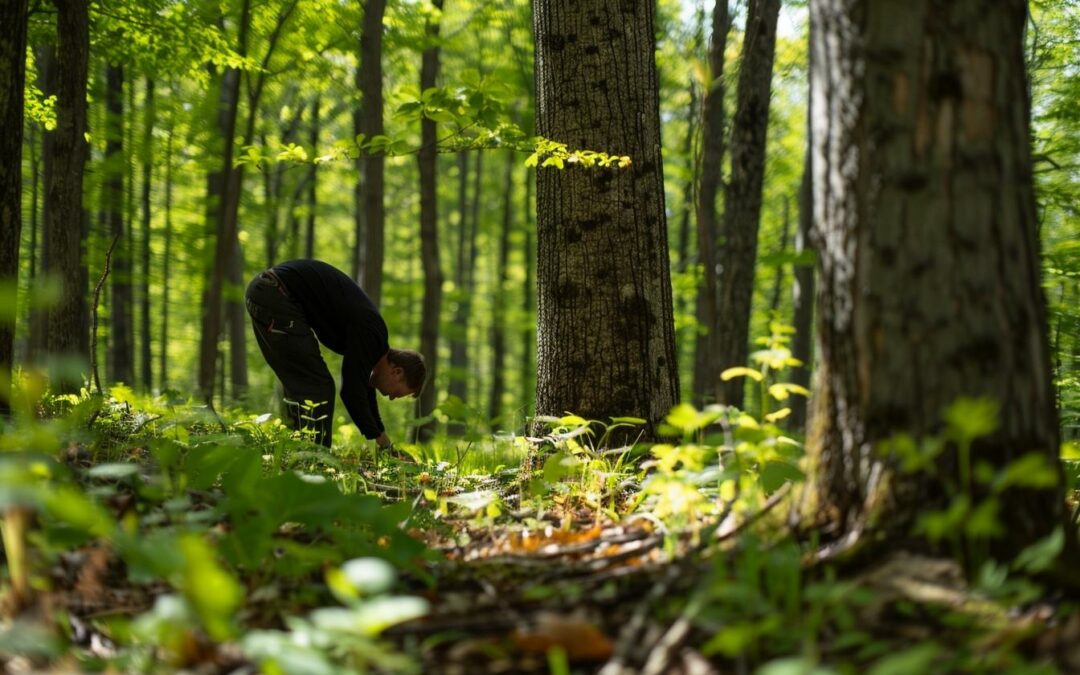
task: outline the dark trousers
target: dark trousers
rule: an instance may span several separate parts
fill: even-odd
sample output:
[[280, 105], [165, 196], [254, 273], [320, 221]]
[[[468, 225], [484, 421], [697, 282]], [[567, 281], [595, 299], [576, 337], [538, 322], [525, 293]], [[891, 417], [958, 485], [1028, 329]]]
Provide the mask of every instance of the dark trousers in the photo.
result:
[[289, 295], [287, 290], [272, 272], [262, 272], [251, 281], [245, 293], [245, 302], [259, 347], [265, 359], [282, 383], [285, 395], [286, 415], [293, 428], [311, 430], [314, 441], [328, 447], [331, 441], [335, 392], [335, 383], [321, 354], [315, 333], [305, 319], [301, 308]]

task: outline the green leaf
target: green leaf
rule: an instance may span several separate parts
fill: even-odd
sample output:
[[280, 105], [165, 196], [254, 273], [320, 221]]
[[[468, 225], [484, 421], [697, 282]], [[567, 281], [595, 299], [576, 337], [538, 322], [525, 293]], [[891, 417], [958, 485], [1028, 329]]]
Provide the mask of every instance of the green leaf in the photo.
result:
[[998, 492], [1010, 487], [1016, 487], [1038, 489], [1055, 487], [1058, 483], [1059, 478], [1057, 469], [1046, 456], [1036, 452], [1032, 452], [1010, 463], [998, 476], [994, 483], [994, 489]]
[[961, 397], [948, 406], [945, 412], [945, 420], [953, 437], [960, 441], [970, 441], [988, 435], [997, 429], [998, 423], [999, 404], [991, 398], [975, 398]]
[[1058, 525], [1050, 535], [1030, 545], [1018, 554], [1013, 563], [1013, 568], [1031, 573], [1038, 573], [1048, 569], [1061, 553], [1064, 547], [1064, 536], [1063, 529]]
[[544, 160], [540, 167], [548, 167], [553, 166], [559, 169], [564, 169], [564, 161], [562, 157], [558, 156], [551, 156]]
[[913, 675], [940, 671], [942, 665], [939, 659], [942, 650], [940, 646], [932, 642], [928, 642], [917, 645], [899, 653], [887, 656], [876, 662], [872, 668], [868, 671], [868, 675]]
[[757, 382], [761, 382], [764, 378], [761, 372], [747, 367], [740, 366], [729, 368], [723, 371], [720, 376], [723, 381], [728, 381], [736, 377], [745, 376]]
[[395, 569], [383, 559], [371, 557], [351, 559], [343, 564], [341, 570], [348, 581], [360, 594], [371, 595], [388, 591], [392, 586], [396, 578]]
[[773, 493], [788, 481], [799, 482], [805, 479], [805, 474], [795, 465], [785, 461], [773, 460], [764, 463], [760, 470], [759, 476], [762, 488], [768, 494]]
[[198, 535], [185, 535], [180, 539], [179, 546], [184, 558], [184, 568], [178, 585], [198, 615], [209, 635], [217, 640], [227, 639], [233, 634], [232, 617], [243, 599], [243, 591], [236, 579], [217, 562], [213, 549]]
[[133, 463], [107, 463], [94, 466], [87, 471], [87, 475], [97, 478], [111, 479], [115, 480], [124, 478], [138, 474], [139, 469], [137, 465]]

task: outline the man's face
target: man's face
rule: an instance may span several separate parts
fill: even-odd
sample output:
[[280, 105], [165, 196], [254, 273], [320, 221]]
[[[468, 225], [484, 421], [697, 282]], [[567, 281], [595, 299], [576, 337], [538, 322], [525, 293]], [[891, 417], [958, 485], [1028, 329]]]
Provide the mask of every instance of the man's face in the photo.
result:
[[405, 380], [404, 371], [401, 367], [396, 366], [392, 366], [389, 371], [381, 378], [375, 384], [376, 389], [391, 400], [415, 394], [412, 388], [410, 388]]

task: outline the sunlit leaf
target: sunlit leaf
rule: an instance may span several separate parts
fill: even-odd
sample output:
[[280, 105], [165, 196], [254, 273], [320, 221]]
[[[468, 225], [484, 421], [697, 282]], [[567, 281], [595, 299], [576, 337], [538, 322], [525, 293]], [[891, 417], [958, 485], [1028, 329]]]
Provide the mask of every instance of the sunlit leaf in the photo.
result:
[[736, 377], [745, 376], [758, 382], [762, 381], [764, 377], [761, 372], [744, 366], [739, 366], [726, 369], [720, 374], [721, 380], [728, 381]]

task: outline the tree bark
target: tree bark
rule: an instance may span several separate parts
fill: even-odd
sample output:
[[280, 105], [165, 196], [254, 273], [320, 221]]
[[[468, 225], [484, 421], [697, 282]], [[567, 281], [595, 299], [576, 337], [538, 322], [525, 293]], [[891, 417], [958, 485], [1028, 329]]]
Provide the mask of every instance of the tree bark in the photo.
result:
[[786, 263], [782, 262], [783, 255], [787, 252], [790, 235], [790, 202], [786, 195], [783, 202], [783, 210], [781, 239], [777, 253], [778, 260], [774, 276], [774, 280], [769, 302], [770, 320], [776, 317], [779, 310], [784, 283], [784, 267]]
[[11, 371], [13, 361], [20, 237], [22, 229], [22, 156], [25, 74], [28, 8], [27, 0], [0, 0], [0, 23], [6, 27], [0, 39], [0, 127], [6, 131], [0, 135], [0, 315], [0, 416], [10, 413]]
[[[421, 146], [418, 156], [420, 180], [420, 231], [424, 280], [424, 293], [421, 323], [421, 351], [426, 359], [428, 380], [418, 402], [418, 414], [422, 417], [432, 414], [435, 406], [439, 327], [441, 313], [443, 276], [439, 256], [437, 194], [437, 149], [436, 122], [425, 117], [421, 122]], [[423, 91], [436, 85], [440, 66], [440, 50], [437, 43], [440, 26], [438, 21], [428, 21], [426, 31], [429, 44], [422, 56], [420, 87]], [[434, 420], [416, 428], [416, 439], [422, 441], [430, 440], [435, 430]], [[432, 0], [433, 7], [441, 14], [444, 0]]]
[[725, 49], [731, 22], [727, 0], [716, 0], [712, 18], [712, 31], [709, 55], [709, 72], [712, 79], [703, 95], [702, 110], [702, 148], [700, 164], [700, 181], [697, 196], [698, 259], [702, 268], [702, 285], [697, 298], [696, 313], [699, 330], [695, 343], [694, 376], [693, 387], [695, 402], [698, 406], [715, 401], [719, 394], [720, 378], [720, 365], [716, 358], [718, 334], [721, 330], [717, 296], [717, 248], [719, 224], [716, 207], [716, 198], [721, 186], [723, 160], [725, 151], [726, 118], [724, 107], [725, 90], [723, 77]]
[[494, 277], [495, 285], [492, 301], [493, 309], [490, 333], [491, 347], [491, 383], [489, 399], [488, 416], [493, 428], [497, 428], [502, 421], [503, 396], [507, 388], [505, 367], [506, 355], [506, 340], [508, 277], [508, 264], [510, 249], [510, 236], [513, 226], [514, 201], [513, 196], [513, 184], [515, 164], [515, 154], [508, 151], [505, 172], [502, 221], [500, 231], [498, 255]]
[[[456, 397], [464, 404], [468, 401], [467, 364], [468, 323], [473, 259], [469, 256], [470, 242], [474, 240], [476, 232], [471, 220], [468, 197], [469, 155], [468, 151], [459, 151], [457, 155], [458, 177], [458, 215], [456, 263], [454, 273], [454, 292], [450, 299], [455, 302], [454, 318], [447, 331], [450, 350], [448, 395]], [[467, 431], [463, 420], [455, 420], [447, 425], [447, 433], [452, 436], [462, 436]]]
[[131, 251], [124, 211], [126, 160], [124, 144], [124, 73], [122, 65], [109, 64], [106, 69], [106, 145], [102, 170], [104, 177], [102, 188], [102, 200], [110, 238], [117, 241], [110, 262], [109, 335], [107, 369], [109, 382], [120, 382], [130, 385], [134, 384], [134, 362], [131, 272]]
[[[942, 432], [942, 411], [959, 397], [988, 397], [1000, 405], [997, 430], [975, 441], [970, 460], [998, 469], [1032, 452], [1057, 466], [1058, 429], [1049, 356], [1030, 150], [1030, 112], [1023, 51], [1026, 1], [922, 0], [900, 4], [855, 0], [811, 0], [814, 41], [813, 151], [815, 243], [819, 253], [820, 374], [810, 448], [817, 455], [822, 504], [846, 530], [857, 530], [874, 511], [886, 510], [890, 525], [909, 524], [916, 514], [949, 503], [945, 482], [953, 481], [973, 500], [985, 497], [978, 484], [962, 479], [971, 472], [951, 446], [938, 457], [936, 479], [897, 472], [895, 457], [881, 452], [881, 442], [903, 432], [919, 440]], [[997, 497], [1002, 534], [991, 543], [991, 554], [1006, 559], [1065, 523], [1060, 473], [1056, 486], [1008, 490]]]
[[[731, 140], [731, 177], [725, 191], [725, 211], [718, 267], [718, 315], [724, 319], [717, 335], [715, 361], [721, 369], [746, 365], [748, 355], [750, 312], [753, 293], [759, 230], [772, 73], [780, 0], [750, 0], [744, 38]], [[735, 378], [720, 384], [719, 402], [742, 408], [745, 378]]]
[[[792, 356], [802, 362], [801, 366], [793, 368], [790, 381], [809, 390], [813, 363], [813, 329], [814, 267], [800, 262], [796, 263], [792, 290], [793, 308], [793, 326], [795, 330], [792, 342]], [[798, 224], [795, 241], [795, 251], [797, 255], [810, 249], [810, 235], [813, 224], [812, 217], [813, 199], [812, 195], [810, 137], [808, 132], [808, 144], [800, 187]], [[791, 398], [789, 427], [797, 431], [804, 431], [806, 427], [807, 411], [807, 398], [796, 395]]]
[[160, 391], [166, 391], [169, 383], [167, 366], [168, 362], [170, 300], [172, 242], [173, 234], [172, 211], [173, 187], [173, 154], [174, 118], [170, 116], [165, 155], [164, 218], [164, 246], [162, 264], [162, 291], [160, 318], [161, 322], [161, 347], [159, 353]]
[[[33, 263], [37, 268], [32, 278], [37, 279], [46, 279], [50, 266], [47, 260], [49, 252], [48, 225], [52, 205], [48, 195], [48, 188], [52, 180], [55, 152], [52, 148], [55, 134], [43, 128], [40, 136], [41, 186], [42, 191], [40, 241], [36, 258]], [[37, 84], [45, 97], [56, 95], [56, 70], [55, 66], [56, 50], [54, 45], [35, 46], [34, 54], [38, 77]], [[46, 352], [48, 307], [30, 305], [30, 344], [28, 357], [31, 361], [35, 361]]]
[[[383, 272], [385, 216], [384, 196], [385, 188], [384, 172], [385, 158], [380, 154], [363, 156], [360, 160], [363, 186], [361, 201], [364, 244], [362, 259], [362, 286], [376, 305], [380, 305]], [[360, 75], [361, 109], [359, 129], [368, 139], [385, 133], [383, 118], [382, 24], [386, 6], [386, 0], [366, 0], [360, 41], [361, 63]], [[358, 242], [361, 235], [357, 232]]]
[[[306, 258], [311, 259], [315, 257], [315, 239], [317, 200], [317, 188], [318, 166], [313, 161], [309, 169], [309, 180], [308, 189], [304, 252]], [[311, 125], [309, 131], [309, 141], [313, 154], [317, 156], [320, 131], [320, 119], [321, 97], [316, 95], [312, 105]]]
[[540, 136], [578, 147], [632, 157], [632, 165], [623, 169], [585, 168], [570, 164], [563, 170], [542, 167], [537, 173], [538, 315], [538, 372], [536, 413], [561, 416], [567, 411], [604, 423], [614, 416], [634, 416], [646, 420], [645, 437], [655, 436], [655, 426], [677, 402], [679, 393], [659, 134], [658, 85], [654, 55], [654, 3], [648, 0], [627, 0], [618, 11], [600, 0], [533, 0], [536, 44], [537, 129]]
[[[83, 201], [83, 178], [88, 152], [86, 117], [87, 111], [86, 92], [89, 52], [89, 13], [87, 0], [55, 0], [58, 21], [56, 128], [51, 134], [53, 142], [45, 147], [50, 151], [52, 171], [46, 174], [46, 273], [54, 274], [60, 281], [61, 291], [60, 301], [48, 310], [46, 322], [45, 349], [54, 357], [73, 357], [85, 364], [89, 359], [85, 264], [82, 258], [82, 243], [85, 235]], [[82, 385], [82, 378], [70, 370], [60, 374], [53, 384], [58, 392], [75, 392]]]
[[141, 239], [141, 265], [142, 277], [140, 281], [141, 320], [140, 363], [141, 382], [143, 391], [149, 393], [153, 386], [153, 367], [151, 317], [150, 281], [152, 276], [151, 257], [152, 190], [154, 149], [153, 134], [156, 121], [155, 81], [148, 76], [145, 81], [146, 98], [145, 103], [146, 108], [142, 144]]

